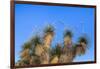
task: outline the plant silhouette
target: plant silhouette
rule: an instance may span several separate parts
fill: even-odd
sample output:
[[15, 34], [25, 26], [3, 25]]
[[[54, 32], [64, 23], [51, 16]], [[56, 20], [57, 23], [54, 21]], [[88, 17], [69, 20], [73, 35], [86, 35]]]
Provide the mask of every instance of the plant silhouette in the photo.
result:
[[87, 41], [86, 37], [80, 36], [77, 42], [75, 43], [72, 42], [73, 34], [70, 30], [65, 30], [63, 35], [63, 43], [57, 43], [54, 48], [53, 46], [52, 48], [51, 44], [53, 40], [54, 36], [56, 33], [55, 34], [55, 29], [52, 25], [48, 25], [44, 30], [43, 33], [44, 31], [43, 37], [42, 37], [38, 35], [33, 36], [31, 40], [25, 43], [24, 44], [22, 47], [22, 51], [20, 53], [20, 59], [16, 64], [16, 66], [25, 66], [30, 65], [45, 64], [54, 64], [65, 63], [69, 63], [73, 62], [73, 59], [77, 56], [84, 55], [86, 52], [88, 45], [88, 39]]

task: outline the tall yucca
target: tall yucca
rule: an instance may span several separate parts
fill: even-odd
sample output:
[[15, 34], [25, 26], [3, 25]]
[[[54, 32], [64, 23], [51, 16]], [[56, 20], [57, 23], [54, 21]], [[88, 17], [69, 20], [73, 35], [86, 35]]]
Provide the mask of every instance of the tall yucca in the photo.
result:
[[21, 56], [20, 54], [21, 58], [21, 62], [23, 63], [23, 65], [29, 64], [30, 56], [31, 45], [30, 42], [25, 43], [22, 47]]
[[48, 64], [50, 60], [50, 48], [51, 44], [54, 34], [54, 27], [52, 25], [48, 25], [44, 30], [43, 43], [44, 52], [43, 53], [41, 57], [42, 59], [42, 64]]
[[88, 40], [87, 37], [83, 36], [79, 38], [79, 43], [83, 43], [87, 45], [88, 44]]
[[69, 30], [65, 30], [64, 33], [64, 46], [68, 46], [66, 45], [71, 44], [72, 40], [72, 36], [73, 36], [72, 32]]
[[41, 56], [42, 52], [44, 51], [43, 48], [42, 44], [41, 39], [37, 34], [36, 36], [34, 36], [32, 40], [31, 39], [31, 43], [33, 44], [33, 47], [34, 45], [33, 52], [36, 54], [34, 55]]
[[31, 40], [32, 48], [32, 55], [30, 61], [31, 66], [33, 64], [40, 64], [41, 62], [41, 56], [44, 50], [43, 48], [43, 44], [41, 40], [41, 37], [38, 35], [34, 35], [36, 36], [33, 36]]
[[44, 41], [43, 39], [44, 46], [47, 48], [51, 48], [50, 47], [54, 34], [54, 27], [52, 25], [48, 25], [44, 30], [44, 39], [43, 37]]
[[65, 30], [64, 33], [64, 44], [62, 49], [62, 53], [59, 60], [59, 63], [68, 63], [73, 61], [74, 55], [72, 43], [72, 37], [73, 35], [71, 31], [69, 30]]
[[26, 43], [22, 46], [21, 57], [24, 57], [30, 54], [31, 44], [28, 42]]

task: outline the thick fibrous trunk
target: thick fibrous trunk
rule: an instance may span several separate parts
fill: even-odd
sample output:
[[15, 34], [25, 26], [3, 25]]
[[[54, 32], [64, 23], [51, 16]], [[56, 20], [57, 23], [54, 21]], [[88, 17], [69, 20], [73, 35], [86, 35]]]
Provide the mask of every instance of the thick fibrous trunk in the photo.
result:
[[76, 49], [76, 55], [80, 55], [85, 53], [86, 51], [86, 46], [79, 45], [81, 46], [77, 46]]
[[41, 57], [42, 61], [41, 65], [42, 64], [49, 64], [50, 62], [50, 48], [53, 36], [49, 33], [50, 34], [47, 34], [44, 38], [43, 44], [44, 46], [44, 52], [43, 52]]
[[26, 49], [21, 52], [21, 56], [22, 58], [28, 55], [29, 55], [29, 49]]
[[72, 62], [75, 54], [74, 55], [74, 51], [73, 47], [69, 48], [68, 47], [64, 47], [63, 52], [60, 57], [59, 59], [59, 63], [67, 63]]
[[40, 56], [42, 55], [40, 54], [42, 54], [44, 50], [42, 45], [37, 45], [35, 49], [35, 55]]
[[52, 60], [51, 59], [50, 64], [57, 64], [59, 59], [58, 56], [54, 56]]
[[43, 49], [45, 50], [41, 53], [40, 59], [41, 63], [42, 64], [49, 64], [50, 55], [49, 51], [50, 50], [44, 47]]

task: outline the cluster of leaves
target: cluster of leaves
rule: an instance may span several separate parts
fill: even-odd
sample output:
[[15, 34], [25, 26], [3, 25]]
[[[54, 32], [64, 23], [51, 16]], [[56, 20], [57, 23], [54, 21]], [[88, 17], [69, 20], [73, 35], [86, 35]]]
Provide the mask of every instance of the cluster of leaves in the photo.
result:
[[[40, 60], [42, 56], [37, 56], [35, 53], [36, 46], [41, 45], [39, 46], [43, 46], [43, 41], [42, 41], [40, 36], [37, 35], [33, 37], [32, 38], [29, 42], [26, 42], [22, 47], [21, 56], [20, 60], [15, 64], [18, 65], [16, 64], [21, 65], [25, 65], [40, 64], [41, 62], [41, 60]], [[86, 50], [88, 46], [87, 47], [88, 41], [86, 38], [87, 37], [82, 37], [84, 36], [80, 37], [77, 43], [75, 44], [72, 43], [71, 45], [73, 46], [71, 47], [73, 50], [73, 54], [74, 52], [73, 58], [78, 55], [80, 55], [85, 54]], [[54, 48], [50, 48], [53, 50], [50, 50], [49, 54], [51, 55], [50, 58], [50, 62], [56, 54], [57, 58], [58, 57], [59, 60], [62, 54], [63, 54], [64, 48], [65, 47], [67, 47], [63, 45], [65, 44], [60, 44], [58, 43]], [[45, 33], [47, 37], [48, 34], [54, 35], [54, 27], [50, 25], [51, 26], [47, 26], [44, 31], [44, 34], [45, 32], [44, 37], [45, 35]], [[68, 36], [68, 37], [72, 38], [73, 35], [71, 31], [67, 30], [65, 31], [63, 37], [64, 35], [64, 38]], [[87, 46], [84, 46], [85, 44]], [[69, 52], [64, 52], [67, 53]], [[82, 45], [83, 43], [84, 45]], [[52, 47], [51, 45], [50, 47]]]

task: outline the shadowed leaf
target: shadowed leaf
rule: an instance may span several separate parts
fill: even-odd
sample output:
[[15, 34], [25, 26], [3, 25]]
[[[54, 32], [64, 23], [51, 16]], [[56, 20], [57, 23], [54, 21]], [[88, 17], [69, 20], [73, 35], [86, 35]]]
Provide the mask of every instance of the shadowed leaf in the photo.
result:
[[73, 36], [72, 32], [69, 30], [65, 30], [64, 33], [64, 37], [68, 36], [71, 37]]

